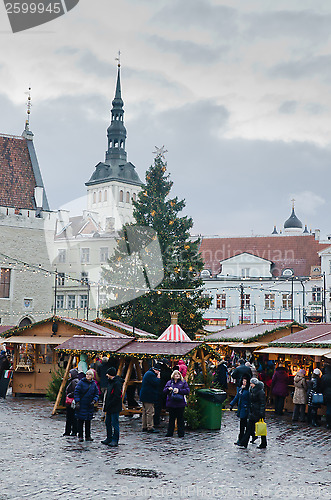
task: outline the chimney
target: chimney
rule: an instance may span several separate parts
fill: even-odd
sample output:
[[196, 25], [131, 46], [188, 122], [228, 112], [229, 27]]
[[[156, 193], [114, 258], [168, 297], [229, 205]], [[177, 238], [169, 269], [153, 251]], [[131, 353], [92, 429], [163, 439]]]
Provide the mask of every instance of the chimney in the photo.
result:
[[170, 312], [171, 320], [171, 325], [176, 325], [178, 322], [178, 312]]
[[35, 200], [36, 208], [42, 208], [43, 204], [43, 187], [38, 187], [38, 186], [34, 188], [34, 196]]

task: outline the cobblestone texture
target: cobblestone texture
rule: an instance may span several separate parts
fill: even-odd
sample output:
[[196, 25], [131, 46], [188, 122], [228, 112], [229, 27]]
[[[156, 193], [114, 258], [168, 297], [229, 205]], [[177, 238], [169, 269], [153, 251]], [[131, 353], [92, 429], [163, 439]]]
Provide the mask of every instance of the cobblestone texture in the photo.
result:
[[331, 499], [331, 433], [323, 427], [313, 429], [305, 424], [292, 424], [289, 416], [276, 418], [270, 411], [267, 416], [268, 432], [268, 449], [258, 450], [256, 445], [249, 445], [247, 450], [239, 449], [233, 444], [237, 437], [238, 420], [234, 412], [225, 411], [221, 431], [187, 432], [184, 439], [165, 437], [165, 427], [157, 434], [151, 435], [141, 432], [141, 419], [121, 417], [120, 447], [111, 449], [99, 443], [105, 436], [104, 425], [98, 414], [92, 423], [93, 442], [79, 443], [76, 438], [62, 436], [64, 429], [64, 415], [50, 417], [52, 406], [46, 399], [16, 398], [8, 396], [6, 400], [0, 400], [1, 470], [0, 500], [18, 499], [55, 500], [61, 497], [65, 500], [76, 499], [123, 499], [134, 498], [145, 499], [164, 498], [197, 499], [228, 498], [258, 500], [268, 498], [318, 498]]

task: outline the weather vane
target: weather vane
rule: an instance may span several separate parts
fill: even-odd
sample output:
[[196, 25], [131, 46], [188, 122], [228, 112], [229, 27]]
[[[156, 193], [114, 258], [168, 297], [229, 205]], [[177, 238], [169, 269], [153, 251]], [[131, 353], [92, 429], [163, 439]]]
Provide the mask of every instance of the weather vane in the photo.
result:
[[115, 58], [116, 61], [118, 61], [118, 66], [119, 68], [121, 64], [120, 63], [120, 59], [121, 53], [122, 52], [118, 51], [118, 57]]
[[161, 158], [165, 159], [165, 154], [169, 151], [167, 150], [166, 150], [164, 145], [161, 147], [159, 147], [155, 146], [155, 151], [153, 153], [156, 157], [157, 158]]
[[29, 126], [29, 122], [31, 110], [31, 105], [32, 107], [31, 100], [31, 87], [29, 87], [27, 92], [25, 92], [25, 95], [27, 95], [27, 104], [26, 102], [27, 110], [27, 117], [26, 124], [27, 128]]

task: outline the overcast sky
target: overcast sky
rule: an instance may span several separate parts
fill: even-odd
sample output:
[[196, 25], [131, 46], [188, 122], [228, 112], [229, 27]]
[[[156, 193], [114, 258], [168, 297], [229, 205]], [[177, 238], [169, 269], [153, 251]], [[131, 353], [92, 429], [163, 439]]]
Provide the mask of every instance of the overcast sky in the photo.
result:
[[122, 54], [122, 94], [125, 104], [125, 123], [128, 134], [127, 144], [128, 160], [134, 163], [141, 178], [151, 163], [155, 146], [166, 145], [169, 171], [174, 182], [173, 194], [186, 199], [186, 211], [195, 221], [194, 232], [206, 235], [235, 235], [270, 234], [275, 223], [279, 229], [290, 214], [292, 197], [296, 199], [296, 214], [310, 228], [320, 228], [323, 234], [331, 233], [331, 50], [331, 3], [323, 0], [125, 0], [80, 0], [78, 6], [62, 17], [40, 27], [12, 35], [3, 2], [0, 7], [0, 132], [20, 135], [24, 127], [26, 91], [31, 84], [32, 94], [31, 130], [35, 133], [35, 146], [52, 210], [85, 193], [85, 184], [99, 161], [103, 161], [107, 143], [106, 135], [116, 78], [116, 56], [119, 49]]

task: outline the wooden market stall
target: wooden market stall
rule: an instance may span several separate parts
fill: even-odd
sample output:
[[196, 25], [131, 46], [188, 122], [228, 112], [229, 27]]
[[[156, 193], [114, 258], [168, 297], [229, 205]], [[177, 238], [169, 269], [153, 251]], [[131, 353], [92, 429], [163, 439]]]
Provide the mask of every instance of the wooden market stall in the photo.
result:
[[[269, 359], [275, 361], [275, 363], [283, 363], [286, 367], [290, 376], [289, 396], [285, 399], [285, 410], [293, 411], [293, 404], [291, 394], [294, 390], [293, 379], [298, 370], [303, 367], [306, 371], [306, 377], [309, 378], [314, 368], [318, 368], [323, 369], [324, 363], [331, 363], [331, 323], [321, 323], [310, 325], [305, 329], [288, 336], [270, 342], [267, 347], [260, 350], [259, 352], [264, 355], [268, 355]], [[322, 406], [322, 413], [324, 412]]]
[[[13, 379], [12, 383], [14, 396], [18, 394], [38, 394], [42, 395], [46, 394], [48, 386], [51, 380], [52, 373], [61, 366], [65, 367], [69, 360], [69, 357], [63, 355], [54, 349], [58, 345], [76, 335], [83, 334], [94, 336], [104, 336], [114, 338], [118, 338], [131, 339], [131, 337], [94, 323], [89, 321], [79, 320], [57, 316], [54, 316], [44, 320], [21, 328], [17, 327], [5, 332], [2, 342], [13, 351]], [[69, 363], [72, 364], [73, 358]]]
[[[182, 358], [189, 359], [189, 364], [186, 379], [190, 380], [193, 376], [196, 362], [200, 364], [205, 382], [207, 377], [207, 369], [206, 364], [210, 356], [214, 358], [218, 356], [209, 346], [202, 342], [195, 342], [190, 340], [185, 342], [173, 342], [154, 340], [138, 340], [133, 338], [127, 339], [97, 338], [77, 336], [79, 337], [73, 337], [57, 347], [56, 351], [64, 353], [69, 356], [70, 361], [76, 355], [83, 353], [87, 354], [90, 359], [102, 355], [107, 355], [118, 356], [119, 360], [119, 364], [117, 374], [121, 376], [125, 363], [127, 368], [122, 391], [122, 399], [124, 402], [127, 387], [132, 384], [141, 384], [143, 375], [148, 368], [153, 360], [166, 358], [173, 363]], [[71, 363], [68, 363], [67, 369], [56, 401], [53, 410], [53, 415], [57, 410], [61, 399], [62, 393], [66, 385]], [[125, 407], [123, 402], [123, 414], [141, 413], [141, 409], [129, 409]], [[135, 369], [136, 379], [131, 379], [132, 369]]]
[[247, 357], [258, 349], [266, 346], [272, 341], [286, 336], [302, 330], [305, 327], [295, 322], [288, 323], [280, 322], [282, 323], [242, 324], [205, 336], [204, 341], [218, 349], [219, 353], [224, 356], [229, 355], [234, 351], [240, 357]]

